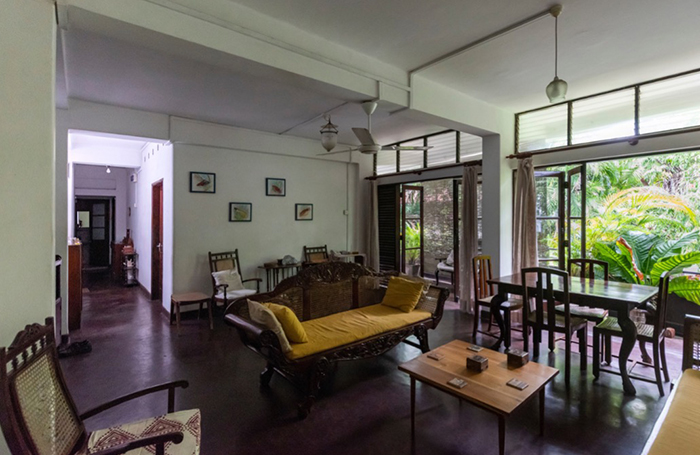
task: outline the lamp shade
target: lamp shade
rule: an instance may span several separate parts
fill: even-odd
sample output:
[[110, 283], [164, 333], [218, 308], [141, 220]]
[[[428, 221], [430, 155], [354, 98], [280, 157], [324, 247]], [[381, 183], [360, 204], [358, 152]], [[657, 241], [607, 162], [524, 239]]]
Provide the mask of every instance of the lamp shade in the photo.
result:
[[337, 144], [337, 140], [338, 130], [336, 125], [332, 124], [329, 117], [329, 122], [320, 129], [322, 145], [329, 153]]
[[567, 94], [568, 85], [565, 81], [556, 77], [550, 82], [546, 88], [546, 93], [549, 99], [550, 103], [556, 103], [565, 100], [566, 92]]

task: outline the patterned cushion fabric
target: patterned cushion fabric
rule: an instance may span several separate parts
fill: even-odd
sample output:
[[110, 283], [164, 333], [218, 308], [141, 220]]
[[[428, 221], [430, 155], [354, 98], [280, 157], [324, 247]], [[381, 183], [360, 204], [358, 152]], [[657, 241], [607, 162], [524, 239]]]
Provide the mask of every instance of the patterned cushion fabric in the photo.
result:
[[244, 289], [241, 278], [240, 274], [234, 269], [230, 269], [228, 270], [224, 270], [217, 272], [213, 272], [212, 275], [214, 279], [217, 286], [225, 284], [228, 285], [227, 291], [230, 291]]
[[[89, 437], [87, 452], [82, 452], [87, 455], [140, 438], [178, 431], [183, 433], [183, 441], [179, 444], [169, 443], [165, 445], [165, 455], [198, 455], [200, 451], [201, 425], [201, 415], [198, 409], [180, 411], [136, 422], [120, 425], [91, 433]], [[156, 452], [152, 446], [129, 451], [125, 455], [151, 455]]]

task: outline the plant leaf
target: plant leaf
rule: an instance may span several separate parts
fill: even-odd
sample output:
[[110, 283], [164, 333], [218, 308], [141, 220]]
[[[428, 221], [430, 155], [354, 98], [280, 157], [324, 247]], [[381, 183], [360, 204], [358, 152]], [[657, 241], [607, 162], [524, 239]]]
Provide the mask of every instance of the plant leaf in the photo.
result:
[[698, 240], [700, 237], [697, 231], [690, 232], [683, 235], [679, 238], [674, 240], [664, 241], [657, 243], [650, 252], [649, 256], [651, 261], [655, 262], [673, 254], [678, 254], [682, 253], [682, 249], [686, 246], [691, 244]]
[[637, 277], [626, 257], [616, 251], [614, 243], [596, 242], [594, 245], [594, 249], [593, 253], [596, 258], [608, 262], [610, 266], [610, 273], [614, 276], [618, 276], [624, 281], [630, 283], [638, 283]]
[[674, 293], [679, 296], [700, 305], [700, 277], [694, 277], [683, 275], [672, 279], [669, 284], [669, 292]]
[[632, 249], [632, 254], [633, 264], [637, 266], [642, 275], [647, 275], [650, 271], [651, 265], [648, 260], [650, 251], [655, 244], [659, 243], [660, 239], [656, 235], [643, 233], [635, 231], [624, 233], [622, 237]]
[[660, 276], [664, 271], [668, 271], [672, 274], [681, 273], [684, 269], [696, 264], [700, 264], [700, 252], [690, 252], [690, 253], [675, 255], [656, 262], [652, 268], [650, 275], [653, 286], [658, 283]]

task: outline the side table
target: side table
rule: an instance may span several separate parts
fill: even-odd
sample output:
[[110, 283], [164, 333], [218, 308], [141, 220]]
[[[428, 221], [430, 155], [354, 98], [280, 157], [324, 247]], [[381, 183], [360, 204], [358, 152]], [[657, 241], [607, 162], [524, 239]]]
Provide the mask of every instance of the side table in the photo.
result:
[[193, 292], [189, 293], [176, 294], [171, 296], [170, 317], [170, 326], [173, 322], [173, 313], [175, 316], [176, 325], [178, 336], [180, 333], [180, 319], [181, 321], [180, 309], [181, 305], [199, 304], [198, 320], [201, 313], [203, 304], [206, 303], [208, 311], [210, 330], [213, 330], [213, 314], [211, 298], [212, 297], [200, 292]]

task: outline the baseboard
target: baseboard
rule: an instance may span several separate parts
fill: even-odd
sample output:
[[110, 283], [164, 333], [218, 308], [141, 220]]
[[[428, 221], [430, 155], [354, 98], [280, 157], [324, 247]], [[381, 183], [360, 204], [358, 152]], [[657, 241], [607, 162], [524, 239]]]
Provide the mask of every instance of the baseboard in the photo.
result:
[[143, 285], [140, 281], [137, 281], [139, 288], [145, 293], [149, 300], [151, 300], [151, 294]]

